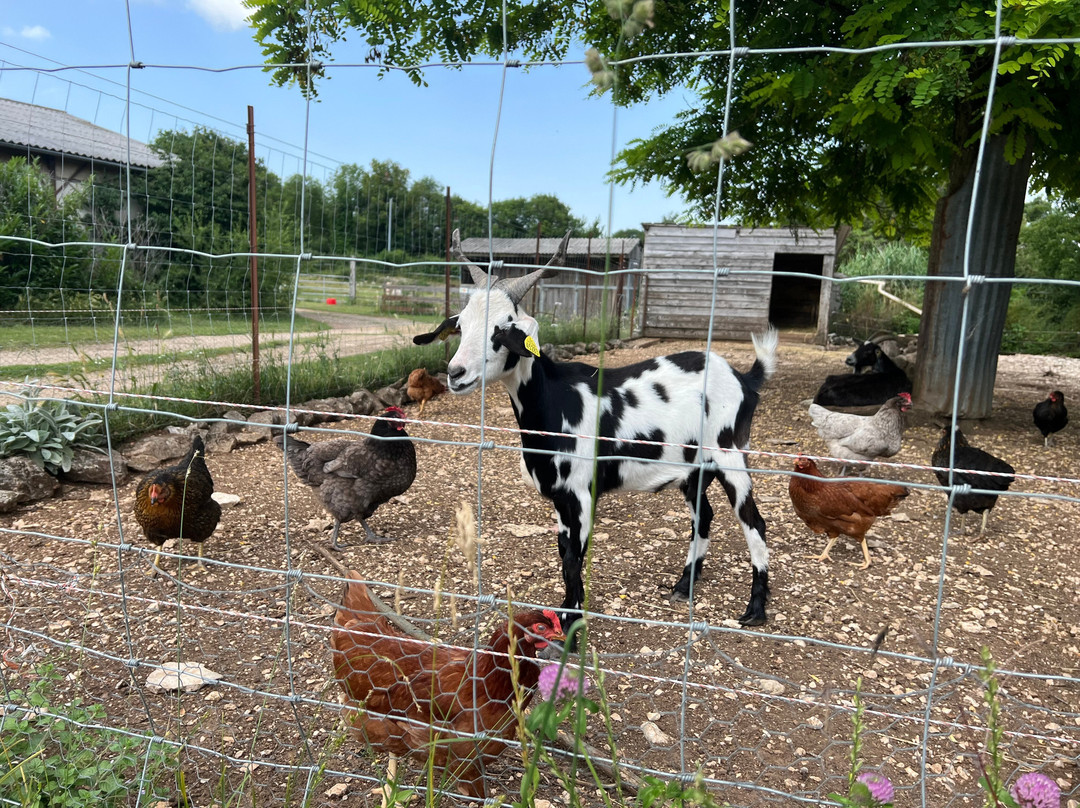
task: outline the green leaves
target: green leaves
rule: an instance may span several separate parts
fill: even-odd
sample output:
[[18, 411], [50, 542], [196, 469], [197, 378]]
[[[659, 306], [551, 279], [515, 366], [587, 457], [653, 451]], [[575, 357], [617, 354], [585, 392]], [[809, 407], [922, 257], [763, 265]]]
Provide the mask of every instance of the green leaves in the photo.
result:
[[49, 400], [36, 398], [38, 390], [31, 390], [25, 403], [8, 405], [0, 415], [0, 457], [25, 456], [52, 474], [70, 470], [75, 448], [98, 449], [102, 442], [102, 418], [94, 411], [83, 412], [79, 404], [66, 400]]
[[[119, 733], [115, 734], [82, 726], [101, 722], [105, 717], [104, 707], [96, 704], [84, 706], [79, 698], [66, 703], [55, 703], [50, 694], [58, 676], [51, 665], [43, 665], [32, 674], [25, 690], [8, 690], [8, 708], [0, 718], [0, 800], [28, 808], [67, 806], [71, 808], [108, 808], [133, 805], [131, 784], [142, 775], [144, 760], [149, 783], [175, 765], [175, 758], [161, 748], [151, 746], [149, 739]], [[146, 794], [148, 804], [157, 800], [153, 794]]]

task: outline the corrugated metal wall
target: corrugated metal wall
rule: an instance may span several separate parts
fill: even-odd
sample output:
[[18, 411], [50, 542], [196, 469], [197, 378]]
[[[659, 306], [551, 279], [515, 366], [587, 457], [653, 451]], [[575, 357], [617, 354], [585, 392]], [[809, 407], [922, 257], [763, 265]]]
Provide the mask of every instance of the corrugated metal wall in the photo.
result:
[[[641, 335], [651, 337], [686, 338], [704, 338], [707, 332], [713, 284], [711, 271], [714, 266], [714, 228], [664, 224], [646, 225], [643, 267], [646, 271]], [[734, 270], [762, 272], [754, 275], [727, 275], [718, 283], [713, 339], [745, 340], [767, 327], [774, 284], [782, 284], [784, 279], [771, 276], [777, 254], [810, 254], [823, 256], [822, 277], [832, 277], [835, 237], [833, 231], [797, 230], [797, 237], [788, 229], [745, 229], [728, 227], [717, 230], [715, 241], [716, 265]], [[822, 309], [827, 320], [827, 283], [821, 291]], [[710, 270], [708, 275], [686, 270]]]

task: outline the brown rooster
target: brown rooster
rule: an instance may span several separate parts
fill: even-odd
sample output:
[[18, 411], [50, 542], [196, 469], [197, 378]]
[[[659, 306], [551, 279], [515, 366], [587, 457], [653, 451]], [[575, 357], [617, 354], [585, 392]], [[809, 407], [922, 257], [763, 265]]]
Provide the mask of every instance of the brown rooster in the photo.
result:
[[796, 512], [814, 533], [828, 535], [829, 541], [823, 552], [816, 560], [831, 560], [829, 552], [841, 534], [858, 539], [861, 543], [864, 561], [860, 566], [863, 570], [871, 564], [865, 535], [877, 517], [890, 513], [899, 501], [910, 494], [905, 486], [864, 481], [824, 482], [825, 478], [811, 458], [801, 457], [795, 461], [795, 471], [818, 479], [811, 479], [795, 476], [789, 477], [789, 494]]
[[[435, 767], [449, 780], [456, 780], [459, 792], [470, 797], [487, 797], [482, 771], [502, 752], [517, 729], [514, 714], [515, 684], [510, 657], [511, 640], [508, 621], [494, 631], [487, 645], [474, 654], [471, 650], [436, 644], [404, 635], [373, 603], [367, 588], [356, 571], [349, 573], [331, 637], [333, 673], [346, 695], [345, 717], [357, 739], [396, 756], [410, 755], [426, 763], [431, 755]], [[565, 639], [558, 616], [552, 609], [524, 611], [514, 616], [516, 683], [523, 693], [523, 708], [530, 702], [539, 677], [536, 653]]]
[[407, 383], [406, 392], [410, 399], [421, 402], [418, 415], [422, 415], [426, 402], [432, 398], [446, 391], [446, 387], [436, 378], [430, 375], [425, 368], [417, 368], [410, 372]]
[[[369, 542], [378, 543], [387, 542], [391, 539], [374, 533], [366, 522], [379, 506], [408, 490], [416, 476], [416, 450], [405, 429], [404, 411], [397, 407], [388, 407], [373, 425], [370, 437], [336, 439], [309, 444], [291, 435], [288, 439], [288, 458], [290, 465], [303, 482], [315, 489], [320, 499], [335, 521], [331, 540], [334, 550], [345, 549], [337, 540], [341, 524], [359, 518]], [[280, 447], [285, 439], [277, 434], [274, 439]], [[400, 438], [396, 440], [381, 440], [388, 437]]]
[[135, 499], [134, 514], [147, 539], [159, 547], [152, 563], [150, 575], [155, 575], [163, 543], [168, 539], [183, 538], [197, 543], [200, 562], [203, 557], [203, 543], [215, 531], [221, 515], [221, 507], [211, 496], [214, 490], [213, 481], [205, 462], [205, 447], [201, 436], [195, 435], [190, 452], [179, 462], [146, 475], [137, 486]]

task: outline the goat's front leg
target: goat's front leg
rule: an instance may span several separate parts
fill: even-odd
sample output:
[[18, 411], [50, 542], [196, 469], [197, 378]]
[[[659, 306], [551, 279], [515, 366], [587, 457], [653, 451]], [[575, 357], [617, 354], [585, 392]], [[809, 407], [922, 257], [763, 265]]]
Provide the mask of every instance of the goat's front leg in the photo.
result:
[[[584, 587], [581, 575], [592, 521], [592, 505], [590, 496], [580, 497], [570, 492], [558, 492], [553, 500], [558, 518], [558, 543], [566, 594], [561, 609], [560, 619], [563, 623], [564, 630], [568, 631], [574, 620], [580, 618], [585, 596]], [[573, 651], [576, 642], [570, 646]]]

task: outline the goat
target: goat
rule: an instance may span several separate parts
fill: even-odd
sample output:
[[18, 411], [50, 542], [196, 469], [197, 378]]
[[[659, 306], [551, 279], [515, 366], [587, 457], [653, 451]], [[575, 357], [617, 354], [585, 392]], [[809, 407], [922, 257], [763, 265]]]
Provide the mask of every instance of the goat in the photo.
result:
[[[519, 308], [520, 300], [539, 279], [556, 274], [551, 265], [563, 261], [568, 234], [548, 266], [521, 277], [496, 279], [462, 255], [457, 230], [452, 242], [478, 288], [462, 311], [439, 325], [433, 332], [413, 337], [419, 345], [460, 332], [461, 342], [448, 367], [449, 390], [458, 395], [469, 394], [485, 382], [503, 381], [522, 432], [522, 472], [539, 493], [553, 503], [558, 523], [558, 543], [566, 592], [562, 610], [571, 619], [585, 603], [581, 574], [594, 513], [593, 498], [617, 490], [658, 490], [678, 486], [694, 515], [689, 549], [683, 573], [672, 589], [672, 600], [689, 600], [694, 580], [700, 576], [708, 547], [713, 512], [705, 493], [712, 480], [719, 479], [745, 535], [753, 568], [750, 601], [739, 621], [745, 625], [764, 625], [769, 588], [765, 524], [755, 504], [744, 455], [761, 386], [775, 371], [778, 336], [774, 328], [753, 339], [757, 359], [747, 373], [738, 373], [719, 355], [688, 351], [601, 372], [588, 364], [555, 362], [537, 348], [538, 322]], [[704, 442], [699, 432], [704, 419]]]
[[[835, 374], [827, 376], [813, 398], [813, 403], [823, 406], [846, 407], [880, 405], [902, 393], [911, 393], [912, 387], [909, 377], [885, 353], [881, 347], [867, 341], [855, 353], [873, 354], [873, 365], [870, 373], [859, 373], [858, 368], [853, 374]], [[848, 364], [852, 364], [849, 356]]]
[[[872, 368], [877, 360], [875, 348], [881, 346], [887, 355], [896, 353], [896, 336], [890, 332], [878, 331], [864, 342], [860, 342], [856, 348], [845, 360], [845, 364], [852, 368], [852, 372], [857, 374], [868, 368]], [[894, 343], [893, 350], [886, 350], [883, 345], [888, 342]]]

